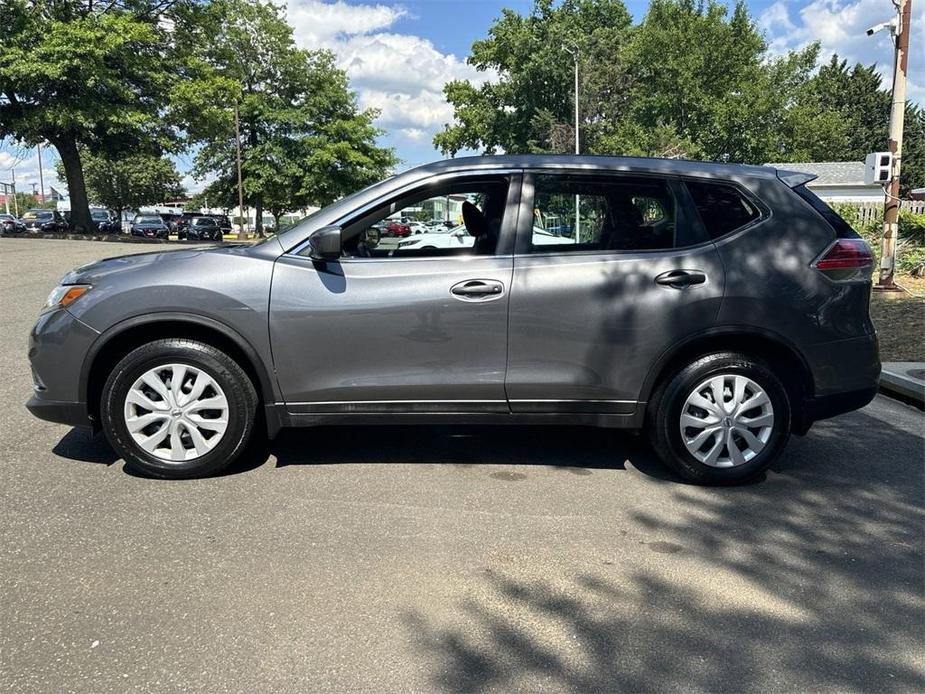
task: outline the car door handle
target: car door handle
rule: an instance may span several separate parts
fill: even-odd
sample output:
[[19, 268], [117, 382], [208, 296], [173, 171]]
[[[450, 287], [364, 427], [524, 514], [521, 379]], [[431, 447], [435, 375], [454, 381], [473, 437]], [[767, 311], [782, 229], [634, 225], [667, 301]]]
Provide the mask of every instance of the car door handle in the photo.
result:
[[493, 280], [467, 280], [454, 285], [450, 290], [452, 294], [465, 300], [473, 300], [478, 299], [485, 300], [501, 296], [503, 292], [503, 283]]
[[696, 270], [672, 270], [661, 274], [655, 278], [655, 282], [660, 285], [667, 286], [677, 289], [681, 289], [687, 286], [703, 284], [706, 282], [706, 276], [703, 272]]

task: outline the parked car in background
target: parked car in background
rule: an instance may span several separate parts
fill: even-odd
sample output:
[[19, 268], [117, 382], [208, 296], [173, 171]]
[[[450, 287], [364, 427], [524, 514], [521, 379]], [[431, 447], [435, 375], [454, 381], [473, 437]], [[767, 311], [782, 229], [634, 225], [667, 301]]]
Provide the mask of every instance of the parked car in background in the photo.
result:
[[[101, 428], [129, 468], [166, 479], [214, 474], [238, 458], [255, 432], [273, 437], [284, 426], [340, 425], [346, 428], [372, 424], [474, 424], [589, 425], [645, 431], [658, 456], [687, 481], [715, 484], [737, 483], [758, 476], [779, 458], [791, 434], [804, 435], [815, 421], [863, 407], [877, 395], [880, 369], [876, 335], [868, 314], [873, 258], [870, 247], [805, 185], [813, 176], [769, 167], [643, 158], [508, 155], [454, 159], [406, 171], [324, 208], [284, 233], [248, 247], [146, 254], [109, 259], [77, 268], [54, 289], [30, 336], [29, 354], [35, 386], [28, 408], [44, 420]], [[431, 249], [370, 243], [369, 228], [403, 210], [450, 194], [462, 200], [462, 220], [472, 245]], [[579, 229], [578, 240], [549, 233], [543, 219]]]
[[148, 215], [136, 215], [131, 224], [131, 235], [148, 238], [168, 239], [169, 235], [169, 229], [161, 217], [155, 213]]
[[159, 215], [167, 226], [171, 233], [177, 233], [177, 225], [182, 219], [182, 215], [179, 213], [160, 213]]
[[12, 215], [3, 213], [0, 216], [0, 230], [5, 234], [13, 234], [24, 233], [26, 229], [25, 224]]
[[200, 216], [191, 218], [189, 225], [186, 229], [184, 237], [188, 240], [195, 240], [200, 241], [204, 240], [219, 241], [223, 241], [223, 231], [217, 219], [212, 216]]
[[57, 210], [41, 209], [33, 209], [25, 211], [20, 220], [24, 224], [26, 232], [33, 233], [62, 233], [68, 231], [68, 225], [64, 217]]
[[406, 237], [411, 235], [411, 227], [407, 224], [394, 220], [388, 222], [385, 227], [387, 235], [394, 237]]
[[398, 243], [398, 249], [421, 249], [423, 250], [472, 247], [475, 241], [475, 237], [468, 233], [466, 227], [462, 226], [452, 230], [445, 227], [414, 234]]
[[90, 211], [91, 218], [100, 233], [111, 234], [121, 234], [121, 223], [113, 212], [107, 209], [101, 208], [91, 208]]
[[211, 214], [207, 216], [209, 216], [216, 220], [223, 234], [232, 234], [232, 225], [230, 220], [228, 216], [223, 214]]

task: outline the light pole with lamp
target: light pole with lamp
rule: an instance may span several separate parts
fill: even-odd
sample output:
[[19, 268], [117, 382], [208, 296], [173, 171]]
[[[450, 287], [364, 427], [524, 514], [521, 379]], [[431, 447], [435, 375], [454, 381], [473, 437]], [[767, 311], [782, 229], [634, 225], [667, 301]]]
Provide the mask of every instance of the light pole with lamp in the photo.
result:
[[[579, 125], [579, 59], [580, 55], [578, 46], [573, 42], [563, 45], [563, 49], [573, 56], [574, 70], [574, 128], [575, 150], [576, 155], [580, 154]], [[575, 245], [578, 245], [580, 241], [580, 197], [577, 192], [575, 198], [575, 223], [573, 236]]]

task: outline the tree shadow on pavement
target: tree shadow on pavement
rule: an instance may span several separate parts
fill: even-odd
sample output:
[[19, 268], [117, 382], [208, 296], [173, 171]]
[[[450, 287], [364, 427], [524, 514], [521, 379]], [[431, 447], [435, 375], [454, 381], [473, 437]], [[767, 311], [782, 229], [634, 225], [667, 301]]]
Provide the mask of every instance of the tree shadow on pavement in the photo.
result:
[[673, 487], [658, 509], [632, 511], [632, 532], [661, 540], [626, 555], [609, 567], [591, 559], [569, 558], [538, 575], [507, 566], [476, 567], [478, 574], [445, 609], [410, 605], [401, 615], [408, 637], [429, 669], [433, 688], [449, 692], [564, 690], [569, 691], [924, 691], [923, 638], [925, 634], [922, 436], [862, 413], [817, 424], [812, 436], [795, 440], [765, 484], [733, 488]]

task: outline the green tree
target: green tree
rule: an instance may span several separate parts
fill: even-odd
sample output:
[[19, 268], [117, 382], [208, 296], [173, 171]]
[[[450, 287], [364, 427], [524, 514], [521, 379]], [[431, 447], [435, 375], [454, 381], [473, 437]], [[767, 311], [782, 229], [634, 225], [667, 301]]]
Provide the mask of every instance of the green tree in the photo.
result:
[[580, 123], [583, 152], [704, 158], [758, 163], [779, 158], [791, 149], [838, 131], [839, 124], [831, 113], [793, 107], [808, 86], [818, 53], [817, 45], [773, 59], [763, 38], [741, 1], [731, 10], [714, 0], [653, 0], [644, 19], [635, 28], [621, 0], [567, 0], [556, 6], [549, 0], [537, 0], [529, 17], [506, 10], [489, 31], [488, 38], [474, 43], [468, 62], [481, 70], [495, 70], [499, 80], [478, 87], [467, 80], [447, 83], [445, 92], [455, 111], [454, 122], [435, 137], [435, 145], [449, 155], [468, 148], [490, 152], [571, 151], [573, 136], [572, 56], [562, 48], [573, 41], [580, 52]]
[[467, 62], [479, 70], [496, 72], [499, 79], [477, 86], [467, 80], [452, 81], [445, 86], [445, 94], [455, 111], [455, 122], [436, 135], [435, 146], [445, 153], [453, 154], [466, 148], [487, 152], [564, 152], [572, 150], [574, 140], [573, 121], [573, 57], [564, 47], [579, 51], [582, 101], [579, 105], [582, 124], [583, 150], [590, 151], [599, 126], [618, 122], [626, 111], [621, 95], [626, 87], [626, 76], [620, 50], [626, 41], [632, 20], [622, 0], [565, 0], [556, 6], [552, 0], [537, 0], [531, 13], [525, 17], [508, 8], [489, 30], [489, 37], [475, 42]]
[[[56, 202], [51, 200], [46, 200], [43, 204], [39, 197], [29, 193], [17, 191], [15, 195], [15, 203], [12, 197], [9, 201], [9, 208], [12, 215], [17, 209], [20, 215], [25, 211], [29, 209], [37, 209], [41, 208], [52, 209], [56, 209]], [[0, 210], [6, 209], [0, 206]]]
[[[173, 161], [166, 157], [143, 154], [127, 154], [115, 158], [91, 153], [82, 148], [81, 155], [89, 200], [115, 211], [120, 218], [123, 210], [132, 209], [181, 197], [185, 193], [180, 183], [181, 178]], [[59, 178], [63, 175], [63, 164], [59, 161], [57, 165]]]
[[396, 162], [392, 151], [377, 146], [376, 138], [382, 133], [372, 125], [377, 112], [359, 110], [344, 73], [336, 68], [330, 52], [301, 50], [295, 44], [281, 7], [259, 0], [215, 0], [206, 6], [186, 8], [179, 24], [194, 52], [188, 77], [175, 93], [191, 138], [203, 143], [196, 157], [196, 173], [217, 175], [209, 190], [225, 199], [231, 198], [237, 180], [233, 102], [239, 101], [245, 202], [255, 208], [259, 233], [265, 208], [277, 217], [285, 210], [329, 202], [382, 177]]
[[4, 0], [0, 14], [4, 19], [3, 49], [0, 53], [0, 137], [8, 137], [32, 145], [46, 140], [58, 150], [70, 196], [73, 222], [77, 227], [91, 228], [81, 150], [112, 154], [143, 148], [156, 150], [170, 139], [170, 132], [161, 118], [174, 71], [166, 49], [170, 42], [169, 32], [159, 23], [161, 8], [172, 3], [138, 0], [94, 4], [91, 0]]

